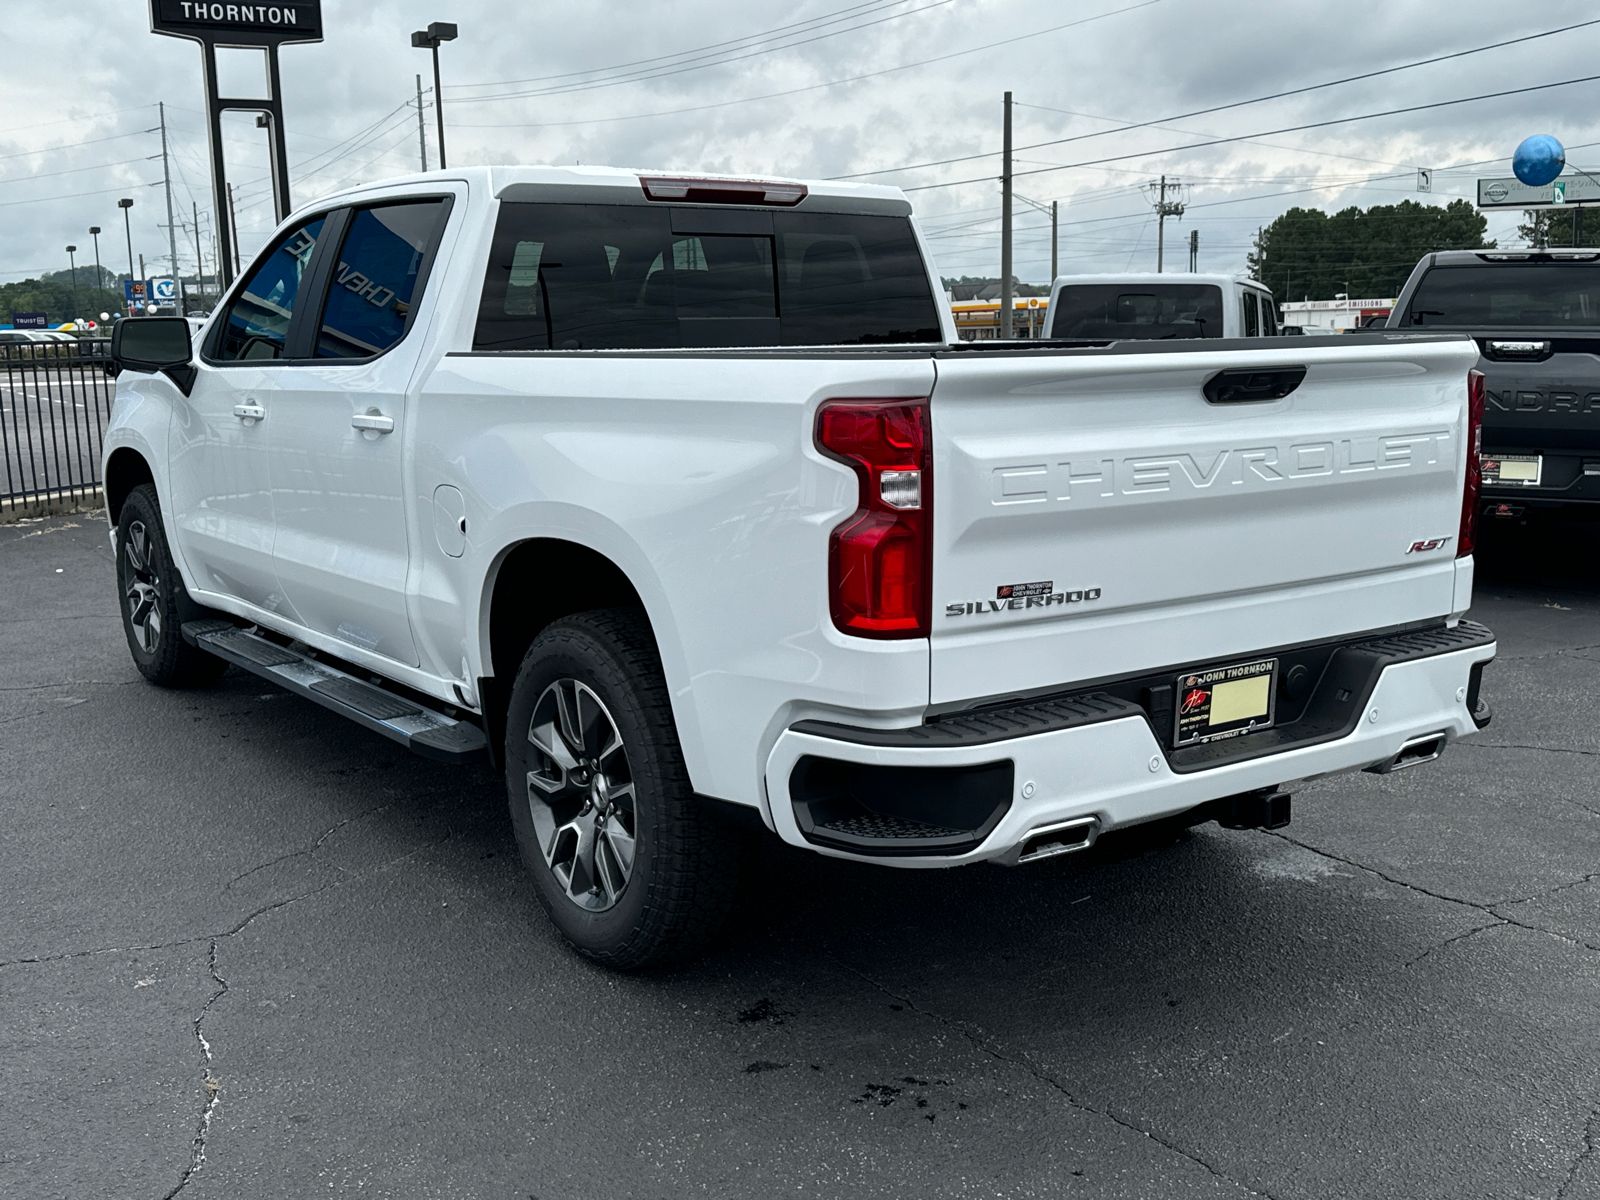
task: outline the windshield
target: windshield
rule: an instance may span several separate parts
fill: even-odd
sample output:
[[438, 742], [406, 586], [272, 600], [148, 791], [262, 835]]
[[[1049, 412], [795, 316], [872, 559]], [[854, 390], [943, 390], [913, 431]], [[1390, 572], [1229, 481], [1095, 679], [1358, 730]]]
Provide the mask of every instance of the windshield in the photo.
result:
[[1600, 264], [1594, 263], [1510, 263], [1436, 267], [1426, 272], [1410, 302], [1403, 324], [1410, 326], [1496, 326], [1501, 327], [1600, 326]]
[[1087, 285], [1064, 285], [1056, 296], [1050, 334], [1055, 338], [1100, 339], [1153, 339], [1223, 337], [1222, 289], [1214, 285], [1187, 284]]

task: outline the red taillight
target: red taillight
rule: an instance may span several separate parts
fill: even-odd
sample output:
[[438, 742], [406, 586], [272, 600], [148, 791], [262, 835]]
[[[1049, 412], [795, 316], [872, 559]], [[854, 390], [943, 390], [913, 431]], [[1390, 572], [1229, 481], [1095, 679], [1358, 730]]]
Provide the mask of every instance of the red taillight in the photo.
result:
[[1474, 552], [1476, 528], [1481, 490], [1481, 455], [1482, 425], [1485, 408], [1485, 373], [1469, 369], [1467, 385], [1468, 411], [1465, 479], [1458, 537], [1457, 557], [1470, 555]]
[[719, 203], [791, 207], [800, 203], [808, 194], [807, 186], [798, 182], [684, 177], [658, 177], [640, 176], [640, 182], [647, 199], [654, 201], [673, 201], [697, 203]]
[[830, 539], [829, 591], [833, 622], [844, 633], [875, 638], [912, 638], [928, 636], [930, 620], [931, 509], [932, 489], [928, 408], [925, 400], [828, 402], [818, 412], [816, 439], [819, 450], [853, 467], [859, 479], [858, 509], [832, 532]]

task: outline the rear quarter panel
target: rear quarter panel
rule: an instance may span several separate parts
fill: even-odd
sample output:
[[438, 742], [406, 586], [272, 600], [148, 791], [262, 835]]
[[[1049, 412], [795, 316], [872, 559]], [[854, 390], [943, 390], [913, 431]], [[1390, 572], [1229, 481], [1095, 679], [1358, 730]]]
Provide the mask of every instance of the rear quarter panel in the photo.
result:
[[[449, 558], [431, 536], [422, 535], [415, 616], [423, 652], [443, 669], [488, 674], [487, 607], [496, 568], [509, 548], [530, 538], [560, 538], [591, 548], [618, 564], [641, 595], [659, 645], [690, 776], [701, 793], [751, 804], [760, 803], [762, 763], [780, 729], [804, 715], [831, 715], [884, 724], [914, 724], [927, 702], [927, 641], [876, 642], [841, 636], [832, 626], [827, 597], [828, 533], [856, 507], [857, 479], [847, 468], [815, 452], [811, 435], [818, 403], [832, 397], [927, 397], [934, 380], [926, 354], [557, 354], [452, 354], [444, 358], [421, 388], [415, 415], [413, 502], [418, 530], [431, 529], [433, 489], [446, 483], [464, 494], [469, 532], [463, 557]], [[583, 581], [551, 577], [543, 586], [580, 590]]]

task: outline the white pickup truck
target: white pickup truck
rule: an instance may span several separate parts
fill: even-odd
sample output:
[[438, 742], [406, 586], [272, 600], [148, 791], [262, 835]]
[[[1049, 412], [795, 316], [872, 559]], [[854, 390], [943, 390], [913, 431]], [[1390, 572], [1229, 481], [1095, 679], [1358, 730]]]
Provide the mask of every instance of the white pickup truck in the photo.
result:
[[194, 347], [183, 320], [127, 320], [116, 327], [117, 398], [104, 445], [105, 485], [128, 642], [140, 671], [158, 685], [203, 684], [234, 663], [426, 755], [503, 767], [516, 834], [545, 909], [577, 950], [620, 968], [682, 955], [714, 930], [756, 829], [818, 853], [902, 867], [1031, 862], [1087, 847], [1100, 833], [1158, 820], [1277, 826], [1289, 819], [1287, 784], [1333, 772], [1424, 763], [1489, 720], [1478, 690], [1494, 637], [1468, 620], [1480, 383], [1469, 338], [1384, 332], [1329, 341], [1173, 340], [1083, 348], [958, 341], [908, 202], [893, 188], [570, 168], [479, 168], [435, 172], [339, 194], [289, 218], [226, 296]]

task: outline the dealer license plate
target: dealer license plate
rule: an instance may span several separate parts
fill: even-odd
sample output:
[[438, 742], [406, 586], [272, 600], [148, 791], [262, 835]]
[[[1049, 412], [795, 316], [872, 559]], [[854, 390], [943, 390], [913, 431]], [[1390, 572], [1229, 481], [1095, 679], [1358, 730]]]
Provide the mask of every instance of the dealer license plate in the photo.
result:
[[1275, 707], [1277, 659], [1266, 659], [1180, 675], [1175, 681], [1176, 709], [1175, 747], [1230, 738], [1270, 727], [1273, 723]]
[[1536, 486], [1540, 485], [1542, 473], [1542, 455], [1485, 455], [1481, 461], [1482, 478], [1484, 483]]

